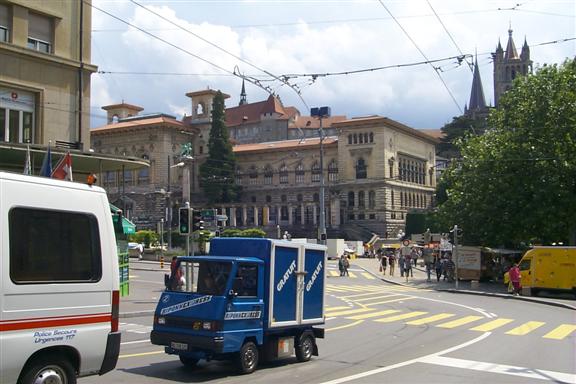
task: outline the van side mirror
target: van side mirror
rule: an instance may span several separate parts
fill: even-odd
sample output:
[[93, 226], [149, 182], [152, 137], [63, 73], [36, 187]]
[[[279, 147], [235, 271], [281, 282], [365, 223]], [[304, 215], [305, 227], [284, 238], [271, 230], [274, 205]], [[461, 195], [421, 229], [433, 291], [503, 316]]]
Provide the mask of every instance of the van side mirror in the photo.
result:
[[227, 295], [229, 299], [232, 299], [238, 295], [234, 289], [232, 289], [228, 291], [228, 295]]

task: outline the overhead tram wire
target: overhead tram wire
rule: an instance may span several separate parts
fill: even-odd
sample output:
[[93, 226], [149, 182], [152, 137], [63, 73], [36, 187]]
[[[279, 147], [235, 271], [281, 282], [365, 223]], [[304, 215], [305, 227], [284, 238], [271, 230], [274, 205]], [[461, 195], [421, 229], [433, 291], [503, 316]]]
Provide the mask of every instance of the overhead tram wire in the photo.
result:
[[409, 67], [423, 65], [456, 59], [459, 62], [467, 57], [472, 57], [472, 54], [464, 54], [462, 55], [454, 56], [443, 58], [431, 60], [410, 63], [398, 64], [355, 70], [344, 71], [338, 72], [314, 73], [306, 74], [289, 74], [281, 75], [287, 78], [306, 77], [310, 77], [314, 80], [319, 77], [324, 77], [346, 75], [356, 74], [361, 73], [372, 72], [389, 69]]
[[[228, 74], [241, 78], [262, 89], [271, 95], [275, 95], [272, 89], [268, 86], [263, 85], [260, 81], [254, 78], [245, 76], [240, 74], [235, 71], [231, 71], [219, 65], [201, 57], [191, 52], [145, 30], [105, 10], [100, 8], [89, 2], [82, 0], [87, 5], [107, 15], [112, 18], [121, 22], [145, 34], [170, 46], [193, 57], [214, 67]], [[298, 95], [306, 107], [308, 107], [301, 95], [296, 91]]]
[[[434, 14], [436, 18], [441, 25], [460, 54], [461, 56], [465, 56], [464, 55], [462, 51], [449, 31], [438, 14], [433, 7], [429, 0], [426, 0], [430, 8]], [[467, 63], [471, 72], [473, 72], [473, 64], [468, 62]]]
[[[139, 7], [149, 12], [165, 21], [195, 37], [215, 48], [227, 54], [244, 63], [261, 72], [262, 72], [278, 81], [282, 82], [289, 87], [296, 93], [307, 108], [309, 107], [301, 95], [300, 91], [287, 81], [256, 65], [234, 54], [212, 42], [197, 34], [185, 28], [160, 14], [142, 5], [134, 0], [129, 0], [134, 4]], [[235, 75], [244, 79], [247, 77], [235, 71], [234, 72]], [[253, 80], [258, 82], [259, 80], [252, 78]]]
[[[390, 15], [403, 32], [408, 38], [420, 53], [424, 57], [426, 61], [430, 61], [425, 54], [411, 37], [403, 27], [386, 6], [382, 0], [378, 0], [382, 6]], [[461, 114], [463, 113], [462, 109], [444, 80], [440, 74], [439, 70], [431, 64], [430, 64], [441, 81], [443, 85], [451, 97], [454, 103], [457, 107]]]

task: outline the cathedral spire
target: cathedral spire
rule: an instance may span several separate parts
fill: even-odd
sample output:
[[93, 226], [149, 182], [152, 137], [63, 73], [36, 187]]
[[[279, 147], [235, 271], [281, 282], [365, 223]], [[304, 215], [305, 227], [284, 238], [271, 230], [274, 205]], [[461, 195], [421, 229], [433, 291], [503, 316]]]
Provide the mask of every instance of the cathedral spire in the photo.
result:
[[486, 109], [486, 105], [484, 93], [478, 65], [477, 57], [476, 55], [474, 66], [472, 87], [468, 107], [468, 111], [480, 111]]
[[247, 104], [246, 94], [245, 87], [245, 83], [243, 78], [242, 83], [242, 85], [240, 97], [239, 106], [242, 105]]
[[508, 31], [509, 36], [506, 50], [505, 54], [505, 58], [506, 60], [519, 59], [518, 54], [512, 36], [513, 31], [510, 26], [509, 30]]

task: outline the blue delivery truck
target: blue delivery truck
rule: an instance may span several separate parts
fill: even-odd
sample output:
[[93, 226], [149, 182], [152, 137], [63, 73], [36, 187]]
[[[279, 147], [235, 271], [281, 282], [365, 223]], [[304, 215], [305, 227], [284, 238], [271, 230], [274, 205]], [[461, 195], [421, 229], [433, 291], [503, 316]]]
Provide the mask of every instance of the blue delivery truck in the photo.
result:
[[199, 360], [234, 360], [242, 373], [252, 373], [262, 359], [267, 361], [296, 355], [297, 361], [309, 361], [312, 355], [318, 356], [316, 338], [324, 338], [324, 329], [316, 327], [325, 323], [324, 306], [324, 296], [326, 280], [326, 247], [322, 245], [304, 244], [281, 240], [246, 238], [216, 238], [211, 241], [209, 256], [179, 257], [177, 263], [178, 272], [183, 278], [162, 294], [155, 312], [153, 328], [150, 338], [153, 344], [165, 346], [165, 353], [178, 355], [182, 363], [187, 366], [195, 366]]

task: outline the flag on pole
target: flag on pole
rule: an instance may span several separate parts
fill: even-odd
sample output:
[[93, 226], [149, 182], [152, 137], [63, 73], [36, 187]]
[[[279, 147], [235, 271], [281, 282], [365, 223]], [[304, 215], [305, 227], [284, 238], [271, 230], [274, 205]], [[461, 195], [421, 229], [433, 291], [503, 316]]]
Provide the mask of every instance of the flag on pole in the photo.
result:
[[28, 144], [26, 154], [24, 171], [23, 174], [28, 175], [32, 175], [32, 169], [30, 155], [30, 149]]
[[54, 169], [52, 173], [52, 177], [57, 179], [73, 181], [72, 174], [72, 162], [70, 152], [67, 152], [60, 160]]
[[49, 177], [51, 177], [52, 172], [51, 155], [51, 148], [49, 143], [48, 147], [47, 152], [44, 157], [42, 165], [40, 172], [40, 176]]

